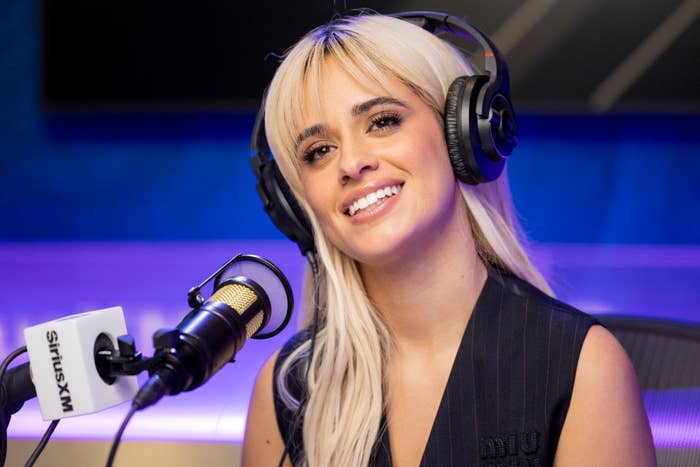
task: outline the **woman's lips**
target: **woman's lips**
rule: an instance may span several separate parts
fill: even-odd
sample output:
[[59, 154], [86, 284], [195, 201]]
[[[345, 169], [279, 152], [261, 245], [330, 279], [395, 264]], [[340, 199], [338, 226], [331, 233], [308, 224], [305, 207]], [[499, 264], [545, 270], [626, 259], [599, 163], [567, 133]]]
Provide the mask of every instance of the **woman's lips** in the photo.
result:
[[389, 188], [392, 196], [385, 196], [370, 204], [364, 208], [358, 208], [352, 215], [348, 212], [346, 214], [352, 224], [358, 224], [370, 222], [384, 215], [398, 203], [402, 193], [402, 185], [391, 185]]
[[388, 199], [399, 194], [403, 186], [404, 182], [396, 180], [386, 180], [381, 182], [368, 184], [358, 190], [354, 191], [347, 196], [342, 206], [342, 212], [346, 215], [352, 217], [365, 210], [370, 209], [376, 205], [384, 202]]

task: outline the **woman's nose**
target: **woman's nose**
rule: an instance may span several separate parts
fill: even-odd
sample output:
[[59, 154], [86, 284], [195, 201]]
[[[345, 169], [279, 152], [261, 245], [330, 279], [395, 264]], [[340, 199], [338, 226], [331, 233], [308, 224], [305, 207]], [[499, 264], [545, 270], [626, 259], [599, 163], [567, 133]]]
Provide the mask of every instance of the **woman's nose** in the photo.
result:
[[365, 175], [369, 171], [376, 170], [378, 166], [378, 158], [367, 148], [361, 148], [356, 146], [353, 148], [345, 148], [341, 155], [339, 170], [339, 179], [342, 184], [346, 184], [352, 180], [358, 180]]

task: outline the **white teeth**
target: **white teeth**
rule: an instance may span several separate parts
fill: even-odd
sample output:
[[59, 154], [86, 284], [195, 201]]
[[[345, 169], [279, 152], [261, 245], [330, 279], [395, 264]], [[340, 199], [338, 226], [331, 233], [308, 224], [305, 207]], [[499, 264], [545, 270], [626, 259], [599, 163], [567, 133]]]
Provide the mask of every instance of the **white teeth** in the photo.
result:
[[355, 215], [358, 211], [373, 205], [384, 198], [387, 198], [397, 194], [401, 191], [402, 185], [393, 185], [395, 186], [381, 188], [353, 202], [348, 209], [348, 214], [351, 216]]

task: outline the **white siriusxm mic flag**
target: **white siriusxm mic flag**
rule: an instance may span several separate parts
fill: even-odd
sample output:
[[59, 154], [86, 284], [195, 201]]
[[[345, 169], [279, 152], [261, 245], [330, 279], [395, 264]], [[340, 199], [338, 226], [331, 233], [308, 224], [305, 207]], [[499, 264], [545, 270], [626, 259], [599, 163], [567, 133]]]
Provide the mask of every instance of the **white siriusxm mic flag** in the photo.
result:
[[121, 307], [114, 307], [75, 315], [25, 328], [24, 333], [29, 358], [31, 374], [44, 420], [51, 420], [96, 412], [113, 406], [133, 398], [138, 388], [135, 376], [118, 377], [113, 384], [106, 383], [98, 373], [95, 361], [95, 345], [99, 334], [105, 334], [117, 349], [117, 337], [126, 333], [126, 325]]

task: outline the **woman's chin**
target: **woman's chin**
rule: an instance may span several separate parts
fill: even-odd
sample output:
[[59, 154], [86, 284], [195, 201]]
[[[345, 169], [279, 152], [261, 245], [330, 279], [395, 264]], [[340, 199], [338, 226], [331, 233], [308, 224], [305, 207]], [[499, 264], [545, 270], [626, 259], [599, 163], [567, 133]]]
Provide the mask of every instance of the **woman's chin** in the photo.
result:
[[418, 255], [420, 255], [422, 250], [420, 246], [421, 242], [416, 240], [410, 236], [399, 236], [394, 233], [394, 235], [377, 235], [372, 238], [363, 240], [361, 246], [359, 243], [353, 247], [350, 247], [346, 253], [362, 265], [368, 267], [381, 267], [394, 266], [399, 267]]

